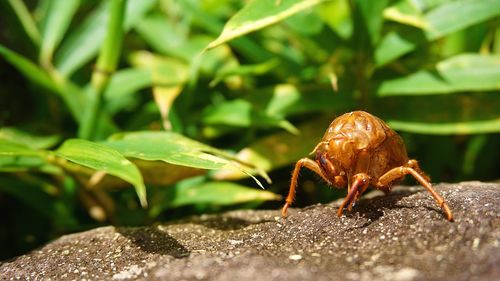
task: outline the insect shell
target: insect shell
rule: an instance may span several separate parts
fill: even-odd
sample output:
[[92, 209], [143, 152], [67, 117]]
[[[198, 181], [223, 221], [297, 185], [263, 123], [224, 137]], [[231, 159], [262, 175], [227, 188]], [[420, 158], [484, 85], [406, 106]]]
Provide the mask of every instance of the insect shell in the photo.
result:
[[428, 177], [421, 170], [417, 161], [408, 157], [404, 143], [401, 137], [382, 120], [364, 111], [354, 111], [340, 116], [331, 123], [322, 139], [314, 149], [316, 156], [315, 161], [305, 157], [297, 161], [292, 175], [291, 183], [285, 205], [282, 210], [282, 215], [286, 217], [288, 208], [293, 202], [300, 169], [304, 167], [321, 176], [329, 185], [339, 188], [347, 187], [348, 193], [338, 210], [337, 215], [341, 216], [345, 207], [350, 211], [353, 205], [366, 190], [370, 186], [388, 193], [393, 185], [401, 180], [407, 175], [412, 175], [423, 186], [427, 189], [444, 212], [449, 221], [453, 221], [453, 214], [444, 200], [433, 188]]

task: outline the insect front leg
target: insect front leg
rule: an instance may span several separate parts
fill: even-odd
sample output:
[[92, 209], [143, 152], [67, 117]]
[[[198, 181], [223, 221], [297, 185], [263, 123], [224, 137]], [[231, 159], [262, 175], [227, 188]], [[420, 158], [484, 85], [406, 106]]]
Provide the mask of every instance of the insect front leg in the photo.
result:
[[347, 195], [346, 197], [339, 208], [337, 213], [338, 217], [342, 217], [343, 209], [347, 206], [350, 211], [351, 205], [367, 188], [369, 184], [370, 180], [368, 175], [364, 173], [360, 173], [353, 176], [353, 180]]
[[329, 182], [328, 178], [324, 174], [317, 162], [307, 158], [301, 158], [296, 164], [292, 174], [291, 185], [290, 183], [289, 193], [286, 199], [286, 202], [282, 209], [282, 217], [286, 217], [289, 206], [293, 203], [295, 196], [299, 173], [301, 168], [304, 167], [312, 171], [322, 177], [325, 181]]

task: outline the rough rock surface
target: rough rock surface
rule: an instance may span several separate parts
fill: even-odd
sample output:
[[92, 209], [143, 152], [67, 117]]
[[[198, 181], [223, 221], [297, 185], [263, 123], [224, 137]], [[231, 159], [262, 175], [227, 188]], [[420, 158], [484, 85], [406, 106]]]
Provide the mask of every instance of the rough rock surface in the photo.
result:
[[240, 211], [197, 217], [153, 227], [131, 228], [105, 227], [62, 237], [35, 251], [0, 264], [0, 279], [103, 280], [239, 280], [430, 280], [500, 280], [500, 185], [491, 183], [465, 182], [457, 184], [440, 184], [435, 187], [447, 201], [454, 213], [455, 222], [448, 222], [430, 194], [420, 187], [400, 188], [387, 196], [380, 196], [362, 200], [341, 219], [336, 216], [337, 201], [327, 205], [316, 205], [303, 209], [292, 209], [287, 220], [279, 218], [279, 210], [265, 211]]

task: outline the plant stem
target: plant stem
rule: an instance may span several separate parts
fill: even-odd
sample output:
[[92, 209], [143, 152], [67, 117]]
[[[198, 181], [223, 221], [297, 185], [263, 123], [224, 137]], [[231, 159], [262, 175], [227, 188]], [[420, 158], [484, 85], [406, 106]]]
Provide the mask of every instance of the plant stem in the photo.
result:
[[25, 5], [22, 0], [9, 0], [9, 3], [22, 25], [26, 33], [33, 43], [37, 46], [39, 46], [41, 41], [41, 36], [36, 24], [31, 15], [29, 11]]
[[111, 75], [116, 69], [121, 49], [123, 34], [124, 15], [126, 6], [126, 0], [111, 0], [110, 13], [106, 37], [103, 45], [100, 51], [95, 68], [92, 74], [91, 81], [92, 90], [90, 93], [89, 107], [85, 111], [84, 119], [81, 125], [79, 136], [85, 139], [94, 139], [98, 120], [103, 108], [103, 94], [109, 82]]

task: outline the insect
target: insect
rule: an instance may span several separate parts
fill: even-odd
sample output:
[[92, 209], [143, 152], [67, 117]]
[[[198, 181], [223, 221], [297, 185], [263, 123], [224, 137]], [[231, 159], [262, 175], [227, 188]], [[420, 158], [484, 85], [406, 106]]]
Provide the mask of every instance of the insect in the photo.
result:
[[382, 120], [364, 111], [354, 111], [340, 116], [331, 123], [322, 139], [312, 152], [316, 154], [315, 160], [304, 158], [298, 160], [293, 171], [288, 195], [285, 204], [282, 209], [282, 216], [286, 217], [288, 208], [294, 200], [299, 173], [303, 166], [317, 174], [330, 185], [339, 188], [347, 187], [348, 191], [346, 196], [339, 208], [337, 214], [340, 218], [345, 207], [350, 211], [353, 205], [370, 185], [387, 193], [391, 190], [392, 185], [402, 179], [406, 175], [411, 175], [430, 192], [435, 200], [443, 210], [448, 220], [453, 221], [452, 212], [444, 200], [433, 188], [428, 177], [421, 170], [417, 161], [408, 157], [402, 138]]

